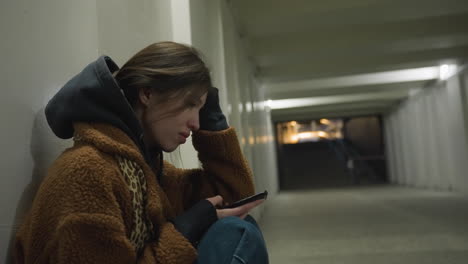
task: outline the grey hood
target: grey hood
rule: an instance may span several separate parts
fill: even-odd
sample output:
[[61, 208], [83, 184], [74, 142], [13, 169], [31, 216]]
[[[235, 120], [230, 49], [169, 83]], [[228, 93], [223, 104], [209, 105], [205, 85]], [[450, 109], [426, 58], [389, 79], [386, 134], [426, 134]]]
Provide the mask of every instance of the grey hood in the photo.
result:
[[108, 56], [101, 56], [96, 61], [91, 63], [87, 66], [78, 74], [65, 84], [49, 102], [45, 109], [45, 113], [48, 123], [52, 130], [59, 138], [66, 139], [73, 137], [74, 132], [73, 123], [80, 122], [106, 123], [118, 128], [127, 134], [135, 143], [139, 148], [142, 154], [149, 165], [154, 168], [154, 160], [155, 156], [159, 151], [154, 150], [150, 151], [146, 148], [143, 142], [143, 131], [139, 122], [136, 117], [134, 112], [112, 74], [120, 68]]

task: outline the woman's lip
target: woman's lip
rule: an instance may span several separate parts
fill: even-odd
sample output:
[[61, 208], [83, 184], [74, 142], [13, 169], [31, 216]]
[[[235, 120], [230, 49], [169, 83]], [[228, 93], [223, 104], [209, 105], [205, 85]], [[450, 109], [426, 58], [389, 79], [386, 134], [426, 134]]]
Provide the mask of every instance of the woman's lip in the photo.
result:
[[181, 136], [185, 138], [188, 138], [190, 135], [191, 134], [181, 133], [180, 134]]

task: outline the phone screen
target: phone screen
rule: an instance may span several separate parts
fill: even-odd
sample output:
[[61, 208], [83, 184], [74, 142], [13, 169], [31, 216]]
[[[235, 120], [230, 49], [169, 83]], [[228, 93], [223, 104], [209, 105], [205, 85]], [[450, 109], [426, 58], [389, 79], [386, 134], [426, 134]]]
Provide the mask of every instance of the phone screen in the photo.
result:
[[226, 209], [228, 209], [238, 207], [251, 202], [262, 199], [266, 199], [268, 195], [268, 192], [265, 190], [264, 192], [253, 195], [240, 200], [233, 203], [224, 207]]

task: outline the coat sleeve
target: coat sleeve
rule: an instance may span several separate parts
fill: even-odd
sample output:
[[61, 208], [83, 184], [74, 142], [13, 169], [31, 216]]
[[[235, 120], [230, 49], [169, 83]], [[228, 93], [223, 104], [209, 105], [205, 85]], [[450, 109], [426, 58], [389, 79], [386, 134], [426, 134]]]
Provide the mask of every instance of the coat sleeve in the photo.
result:
[[[67, 169], [63, 174], [45, 180], [39, 191], [29, 217], [18, 232], [15, 247], [15, 253], [16, 263], [55, 263], [59, 264], [88, 263], [113, 263], [117, 264], [138, 263], [142, 264], [173, 263], [192, 263], [196, 258], [196, 250], [191, 246], [190, 242], [179, 233], [170, 222], [164, 222], [154, 227], [157, 231], [154, 239], [146, 244], [142, 253], [138, 256], [134, 246], [127, 237], [131, 228], [126, 216], [129, 212], [122, 203], [122, 188], [126, 188], [125, 183], [119, 182], [121, 177], [110, 176], [102, 166], [110, 166], [106, 163], [101, 163], [94, 160], [83, 164], [93, 163], [92, 169], [81, 166]], [[115, 177], [110, 182], [108, 177]]]
[[[187, 209], [200, 200], [211, 196], [220, 195], [223, 197], [225, 202], [231, 203], [254, 193], [253, 175], [242, 153], [234, 128], [229, 128], [222, 131], [197, 131], [193, 136], [193, 144], [198, 153], [198, 157], [202, 164], [202, 169], [191, 169], [187, 170], [176, 168], [172, 165], [166, 162], [164, 170], [166, 175], [163, 179], [166, 191], [173, 204], [180, 205], [183, 209]], [[172, 190], [184, 190], [181, 192]]]

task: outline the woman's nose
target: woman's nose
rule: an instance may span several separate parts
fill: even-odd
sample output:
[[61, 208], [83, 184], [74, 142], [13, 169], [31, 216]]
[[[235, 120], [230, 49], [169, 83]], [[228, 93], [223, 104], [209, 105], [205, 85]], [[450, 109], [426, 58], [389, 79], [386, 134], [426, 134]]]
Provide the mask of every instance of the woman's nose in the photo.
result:
[[200, 125], [199, 122], [199, 117], [198, 112], [196, 116], [195, 114], [191, 119], [190, 118], [188, 122], [188, 126], [190, 130], [195, 131], [199, 130]]

